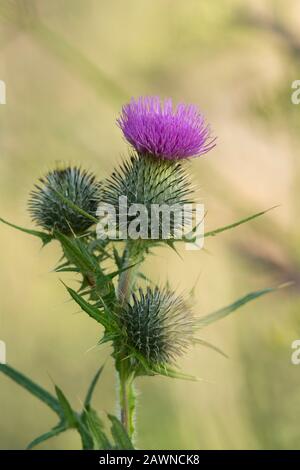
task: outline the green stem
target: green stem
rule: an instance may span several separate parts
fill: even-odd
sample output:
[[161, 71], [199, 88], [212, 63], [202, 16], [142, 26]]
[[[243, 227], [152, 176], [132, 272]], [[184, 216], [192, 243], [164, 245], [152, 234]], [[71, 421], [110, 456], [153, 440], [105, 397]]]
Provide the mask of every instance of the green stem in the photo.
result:
[[[120, 388], [119, 398], [121, 414], [121, 421], [130, 438], [132, 438], [134, 433], [135, 400], [135, 396], [133, 383], [134, 379], [134, 373], [130, 369], [130, 364], [127, 358], [124, 358], [119, 361], [118, 368]], [[135, 273], [135, 268], [130, 268], [120, 274], [118, 286], [118, 299], [121, 304], [127, 302], [130, 296], [133, 281]], [[123, 267], [129, 266], [132, 262], [132, 247], [130, 241], [128, 241], [125, 248], [123, 258], [124, 260]]]
[[121, 414], [121, 421], [130, 438], [132, 439], [134, 432], [135, 404], [135, 395], [133, 382], [134, 380], [134, 374], [128, 374], [126, 364], [127, 360], [124, 360], [119, 371], [120, 391], [120, 397], [119, 395]]
[[[130, 296], [131, 289], [134, 277], [135, 271], [135, 267], [126, 270], [121, 273], [119, 278], [118, 289], [118, 298], [121, 303], [128, 301]], [[132, 248], [130, 242], [127, 242], [126, 246], [124, 250], [124, 256], [123, 254], [124, 259], [122, 268], [126, 268], [132, 264]]]

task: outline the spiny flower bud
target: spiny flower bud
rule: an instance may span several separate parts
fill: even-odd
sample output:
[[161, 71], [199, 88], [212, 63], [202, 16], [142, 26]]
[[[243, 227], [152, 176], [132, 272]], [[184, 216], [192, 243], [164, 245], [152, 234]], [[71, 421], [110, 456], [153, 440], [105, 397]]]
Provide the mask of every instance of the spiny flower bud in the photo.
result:
[[123, 107], [121, 115], [117, 121], [127, 141], [141, 154], [150, 154], [158, 158], [173, 160], [184, 159], [205, 154], [215, 146], [215, 139], [211, 137], [210, 127], [206, 124], [204, 116], [201, 114], [195, 105], [186, 105], [182, 103], [173, 109], [172, 99], [167, 99], [162, 102], [158, 96], [150, 97], [141, 97], [136, 100], [132, 98], [130, 102]]
[[149, 286], [144, 294], [140, 288], [137, 295], [132, 293], [132, 301], [125, 305], [120, 313], [120, 320], [125, 336], [125, 342], [129, 347], [129, 355], [131, 349], [142, 355], [150, 367], [155, 365], [160, 366], [174, 363], [177, 357], [183, 353], [193, 341], [193, 331], [195, 323], [191, 311], [182, 297], [178, 297], [175, 293], [167, 288], [161, 290], [157, 287], [152, 290]]
[[[137, 204], [143, 206], [149, 218], [148, 229], [148, 238], [167, 238], [175, 235], [177, 229], [181, 229], [191, 216], [188, 208], [185, 213], [186, 221], [183, 220], [183, 209], [185, 204], [191, 204], [194, 190], [189, 177], [183, 164], [178, 162], [173, 162], [165, 160], [159, 160], [150, 155], [132, 154], [130, 159], [123, 162], [121, 166], [115, 169], [110, 178], [104, 182], [101, 202], [98, 207], [98, 213], [105, 212], [103, 208], [107, 205], [114, 207], [118, 227], [122, 213]], [[159, 214], [159, 209], [164, 207], [175, 208], [179, 217], [177, 218], [171, 215], [169, 233], [162, 237], [162, 213]], [[158, 226], [157, 232], [158, 236], [156, 237], [151, 236], [151, 229], [154, 225]], [[126, 208], [120, 206], [120, 197], [126, 197]], [[128, 225], [135, 219], [135, 216], [128, 214], [126, 218]], [[155, 221], [151, 219], [152, 215], [155, 214]]]
[[94, 175], [77, 167], [68, 167], [61, 169], [55, 169], [39, 180], [39, 184], [35, 185], [35, 189], [31, 193], [29, 203], [29, 211], [35, 223], [48, 231], [56, 229], [66, 235], [73, 233], [79, 234], [85, 232], [93, 223], [90, 219], [80, 214], [61, 199], [57, 193], [59, 193], [88, 214], [95, 216], [98, 203], [100, 199], [100, 185], [95, 179]]

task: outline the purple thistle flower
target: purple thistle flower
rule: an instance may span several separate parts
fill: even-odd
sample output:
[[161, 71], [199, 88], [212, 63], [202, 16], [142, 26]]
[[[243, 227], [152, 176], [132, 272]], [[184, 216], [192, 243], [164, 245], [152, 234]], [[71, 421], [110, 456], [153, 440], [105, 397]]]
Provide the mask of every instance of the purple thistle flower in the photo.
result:
[[117, 122], [128, 142], [141, 154], [151, 154], [162, 159], [175, 160], [184, 159], [205, 154], [215, 146], [215, 138], [211, 138], [210, 127], [206, 124], [204, 116], [200, 113], [195, 105], [178, 104], [173, 110], [172, 99], [167, 99], [161, 103], [159, 97], [140, 97], [136, 100], [132, 97], [131, 102], [122, 107], [122, 112]]

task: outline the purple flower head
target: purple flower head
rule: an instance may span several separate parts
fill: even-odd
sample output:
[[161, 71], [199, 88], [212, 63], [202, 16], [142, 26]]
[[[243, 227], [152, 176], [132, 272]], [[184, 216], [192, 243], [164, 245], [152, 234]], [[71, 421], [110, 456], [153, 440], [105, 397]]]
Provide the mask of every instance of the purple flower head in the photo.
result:
[[140, 97], [136, 100], [132, 97], [131, 102], [122, 107], [122, 112], [117, 122], [128, 142], [141, 154], [151, 154], [162, 159], [175, 160], [184, 159], [205, 154], [215, 146], [215, 139], [211, 137], [210, 128], [206, 123], [204, 116], [200, 114], [196, 106], [192, 105], [179, 104], [173, 110], [172, 99], [167, 99], [161, 103], [159, 97]]

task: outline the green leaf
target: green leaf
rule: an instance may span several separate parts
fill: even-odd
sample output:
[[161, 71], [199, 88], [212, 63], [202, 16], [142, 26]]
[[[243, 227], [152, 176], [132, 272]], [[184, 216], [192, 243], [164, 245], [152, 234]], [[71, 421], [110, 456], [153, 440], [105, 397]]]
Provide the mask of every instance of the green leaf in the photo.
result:
[[175, 245], [176, 240], [168, 239], [166, 239], [166, 244], [176, 253], [178, 257], [182, 260], [182, 257], [178, 251]]
[[133, 268], [140, 263], [135, 263], [130, 265], [129, 265], [119, 269], [115, 271], [114, 271], [106, 276], [107, 278], [107, 279], [111, 280], [115, 277], [120, 275], [122, 273]]
[[[85, 242], [81, 239], [68, 237], [58, 231], [54, 231], [55, 238], [60, 241], [61, 244], [66, 257], [72, 265], [65, 268], [63, 265], [63, 271], [71, 271], [71, 269], [79, 270], [82, 274], [88, 280], [88, 284], [94, 288], [97, 294], [105, 295], [110, 290], [115, 291], [112, 281], [114, 277], [120, 274], [120, 271], [116, 271], [106, 275], [99, 264], [97, 257], [92, 254]], [[81, 290], [86, 287], [86, 281], [81, 288]], [[129, 270], [129, 267], [125, 268]]]
[[84, 311], [92, 318], [105, 327], [109, 327], [110, 325], [108, 321], [105, 317], [103, 311], [102, 313], [95, 307], [89, 303], [78, 294], [72, 289], [70, 287], [66, 286], [65, 286], [71, 296], [75, 301], [81, 308]]
[[85, 243], [79, 238], [74, 238], [68, 237], [57, 230], [55, 230], [54, 233], [55, 238], [60, 242], [63, 248], [66, 258], [73, 264], [78, 268], [85, 274], [89, 274], [94, 273], [100, 274], [101, 272], [100, 268], [95, 257], [89, 252], [87, 247]]
[[61, 420], [61, 423], [50, 431], [37, 438], [29, 444], [29, 448], [31, 448], [47, 439], [52, 437], [67, 429], [69, 427], [76, 427], [81, 437], [84, 448], [91, 448], [92, 444], [89, 434], [79, 417], [72, 409], [62, 391], [57, 387], [55, 387], [58, 398], [58, 400], [51, 394], [19, 372], [7, 365], [0, 364], [0, 372], [2, 372], [46, 404], [58, 415]]
[[74, 272], [79, 273], [80, 271], [80, 269], [75, 267], [60, 267], [55, 269], [55, 272], [59, 273], [64, 272]]
[[89, 430], [93, 440], [93, 448], [96, 450], [108, 450], [112, 448], [112, 446], [106, 435], [103, 430], [103, 424], [95, 410], [91, 409], [85, 411], [85, 417], [87, 424]]
[[113, 437], [116, 445], [117, 449], [128, 450], [134, 450], [134, 447], [124, 427], [120, 421], [119, 419], [112, 415], [108, 414], [108, 417], [112, 424], [111, 431]]
[[97, 372], [94, 377], [89, 387], [84, 403], [84, 407], [87, 408], [90, 406], [94, 390], [96, 386], [100, 376], [102, 373], [104, 366], [105, 365], [102, 365]]
[[204, 380], [188, 374], [186, 374], [181, 372], [173, 369], [167, 366], [153, 366], [152, 369], [153, 373], [172, 378], [180, 379], [182, 380], [199, 381]]
[[139, 278], [142, 279], [142, 280], [147, 282], [147, 284], [150, 284], [155, 285], [153, 281], [143, 273], [141, 272], [139, 272], [135, 275]]
[[0, 372], [2, 372], [28, 391], [46, 404], [62, 419], [64, 415], [61, 409], [59, 402], [55, 397], [38, 385], [24, 375], [14, 369], [8, 365], [0, 364]]
[[63, 415], [69, 427], [76, 427], [77, 425], [77, 418], [76, 414], [72, 409], [72, 408], [67, 399], [60, 388], [56, 385], [55, 384], [55, 388], [56, 394], [62, 410], [63, 411]]
[[[58, 272], [64, 268], [69, 267], [70, 267], [70, 263], [69, 260], [66, 261], [60, 264], [53, 269], [53, 272]], [[61, 258], [59, 261], [60, 263], [65, 257], [63, 254]]]
[[119, 270], [120, 268], [121, 270], [123, 263], [122, 258], [119, 254], [117, 249], [116, 248], [114, 244], [113, 246], [113, 253], [115, 262]]
[[33, 448], [39, 444], [45, 441], [62, 433], [66, 431], [68, 428], [65, 423], [60, 423], [48, 432], [45, 433], [33, 440], [27, 447], [28, 451], [29, 450]]
[[0, 222], [1, 222], [7, 225], [25, 233], [32, 235], [39, 238], [42, 242], [44, 246], [45, 245], [50, 242], [53, 238], [53, 236], [45, 232], [34, 230], [27, 229], [16, 225], [11, 223], [7, 221], [2, 218], [0, 218]]
[[105, 344], [109, 342], [113, 342], [114, 341], [120, 337], [119, 333], [113, 333], [107, 334], [109, 333], [104, 333], [102, 337], [98, 342], [97, 344], [100, 346]]
[[221, 227], [211, 231], [205, 233], [203, 237], [215, 236], [220, 233], [231, 229], [243, 224], [263, 215], [279, 206], [275, 206], [273, 207], [268, 209], [247, 217], [229, 225]]
[[204, 327], [227, 316], [233, 312], [249, 302], [258, 298], [264, 295], [276, 291], [284, 285], [278, 287], [272, 288], [267, 288], [253, 292], [249, 293], [246, 295], [240, 298], [231, 304], [201, 318], [197, 322], [198, 327]]
[[[279, 206], [275, 206], [273, 207], [268, 209], [257, 213], [240, 220], [234, 223], [215, 229], [211, 231], [206, 232], [202, 235], [204, 238], [218, 235], [218, 234], [236, 227], [252, 220], [263, 215]], [[194, 243], [196, 239], [196, 237], [192, 234], [196, 232], [197, 227], [195, 227], [190, 233], [182, 238], [182, 240], [174, 240], [175, 242], [182, 241], [186, 242], [187, 243]]]
[[82, 445], [85, 450], [89, 449], [93, 449], [93, 440], [91, 435], [82, 418], [78, 416], [77, 419], [77, 425], [76, 427], [81, 437]]

